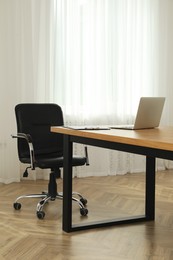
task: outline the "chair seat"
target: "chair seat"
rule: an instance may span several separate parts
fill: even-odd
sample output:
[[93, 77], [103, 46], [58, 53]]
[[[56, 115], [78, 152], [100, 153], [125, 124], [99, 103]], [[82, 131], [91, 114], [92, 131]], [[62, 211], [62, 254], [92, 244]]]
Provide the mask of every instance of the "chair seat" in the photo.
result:
[[[63, 167], [63, 163], [64, 161], [63, 157], [58, 157], [52, 158], [54, 157], [46, 158], [41, 158], [37, 157], [35, 162], [35, 166], [40, 168], [42, 169], [57, 168], [61, 168]], [[83, 157], [74, 156], [72, 162], [72, 166], [81, 166], [85, 164], [87, 158]], [[21, 162], [22, 161], [24, 163], [30, 163], [30, 160], [27, 158], [22, 158]]]

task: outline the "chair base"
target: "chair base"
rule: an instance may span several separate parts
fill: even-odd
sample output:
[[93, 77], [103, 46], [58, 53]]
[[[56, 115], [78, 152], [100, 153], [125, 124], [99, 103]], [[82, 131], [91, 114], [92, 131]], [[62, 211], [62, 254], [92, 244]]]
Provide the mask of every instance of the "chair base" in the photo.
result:
[[[58, 192], [55, 197], [53, 197], [47, 192], [42, 192], [42, 194], [31, 194], [19, 196], [15, 201], [13, 205], [14, 209], [19, 210], [20, 210], [21, 206], [21, 203], [17, 202], [21, 199], [28, 198], [41, 198], [41, 201], [37, 203], [36, 212], [37, 216], [39, 219], [43, 219], [45, 217], [45, 213], [43, 210], [45, 204], [49, 201], [53, 201], [57, 199], [63, 199], [63, 194], [62, 192]], [[80, 209], [80, 213], [82, 216], [86, 216], [88, 213], [88, 209], [85, 207], [87, 203], [87, 201], [80, 193], [74, 192], [72, 194], [72, 201], [76, 202], [78, 205]], [[80, 198], [76, 198], [77, 195]]]

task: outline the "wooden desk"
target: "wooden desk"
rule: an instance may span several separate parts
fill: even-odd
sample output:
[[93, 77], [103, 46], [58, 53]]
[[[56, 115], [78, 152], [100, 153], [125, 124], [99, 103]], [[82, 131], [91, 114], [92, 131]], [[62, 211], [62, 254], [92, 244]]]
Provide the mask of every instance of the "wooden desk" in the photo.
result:
[[[162, 158], [170, 160], [173, 160], [173, 127], [162, 127], [154, 129], [140, 130], [101, 130], [93, 131], [76, 130], [60, 127], [52, 126], [50, 131], [64, 135], [64, 166], [63, 189], [64, 193], [63, 206], [63, 231], [69, 232], [99, 227], [104, 227], [113, 225], [143, 221], [154, 220], [155, 216], [155, 158]], [[73, 142], [85, 144], [132, 153], [146, 156], [146, 178], [145, 201], [145, 215], [132, 217], [121, 219], [116, 219], [88, 224], [72, 225], [72, 202], [71, 198], [72, 194], [72, 167], [71, 163]]]

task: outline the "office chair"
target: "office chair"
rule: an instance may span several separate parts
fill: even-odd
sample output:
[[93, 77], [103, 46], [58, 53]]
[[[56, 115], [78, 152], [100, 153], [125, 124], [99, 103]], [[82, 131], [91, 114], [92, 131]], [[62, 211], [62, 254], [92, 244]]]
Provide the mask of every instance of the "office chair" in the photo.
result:
[[[21, 207], [21, 203], [17, 202], [23, 198], [41, 198], [41, 201], [37, 204], [36, 213], [38, 218], [42, 220], [45, 216], [45, 212], [43, 210], [44, 205], [49, 201], [53, 201], [56, 199], [63, 199], [63, 193], [57, 191], [57, 184], [56, 180], [60, 175], [60, 170], [63, 166], [63, 135], [59, 134], [51, 133], [49, 128], [52, 126], [63, 126], [63, 115], [62, 110], [60, 106], [55, 104], [31, 103], [25, 103], [16, 105], [15, 109], [15, 113], [17, 126], [17, 135], [12, 135], [13, 138], [17, 138], [18, 156], [21, 163], [28, 164], [24, 173], [23, 176], [26, 177], [28, 176], [28, 169], [34, 170], [36, 168], [46, 169], [50, 169], [50, 173], [48, 187], [48, 191], [40, 194], [36, 194], [22, 195], [16, 199], [13, 205], [15, 210], [19, 210]], [[84, 216], [88, 214], [88, 209], [86, 208], [87, 200], [80, 194], [76, 192], [72, 192], [72, 200], [76, 202], [79, 206], [81, 215]], [[77, 166], [88, 165], [88, 158], [87, 149], [85, 146], [85, 156], [81, 157], [77, 156], [73, 156], [72, 162], [72, 166]]]

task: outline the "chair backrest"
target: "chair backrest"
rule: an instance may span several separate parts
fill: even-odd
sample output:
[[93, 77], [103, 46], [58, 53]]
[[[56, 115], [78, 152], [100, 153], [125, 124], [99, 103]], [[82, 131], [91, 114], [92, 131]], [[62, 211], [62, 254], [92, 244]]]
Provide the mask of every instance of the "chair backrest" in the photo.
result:
[[[46, 103], [23, 103], [16, 105], [15, 110], [16, 119], [17, 125], [17, 132], [20, 133], [30, 134], [32, 138], [35, 154], [36, 157], [39, 156], [51, 157], [53, 154], [57, 156], [63, 156], [63, 136], [58, 134], [50, 133], [50, 126], [61, 126], [64, 124], [63, 119], [63, 114], [60, 106], [56, 104]], [[29, 157], [29, 153], [28, 146], [25, 140], [18, 138], [18, 151], [19, 159]]]

